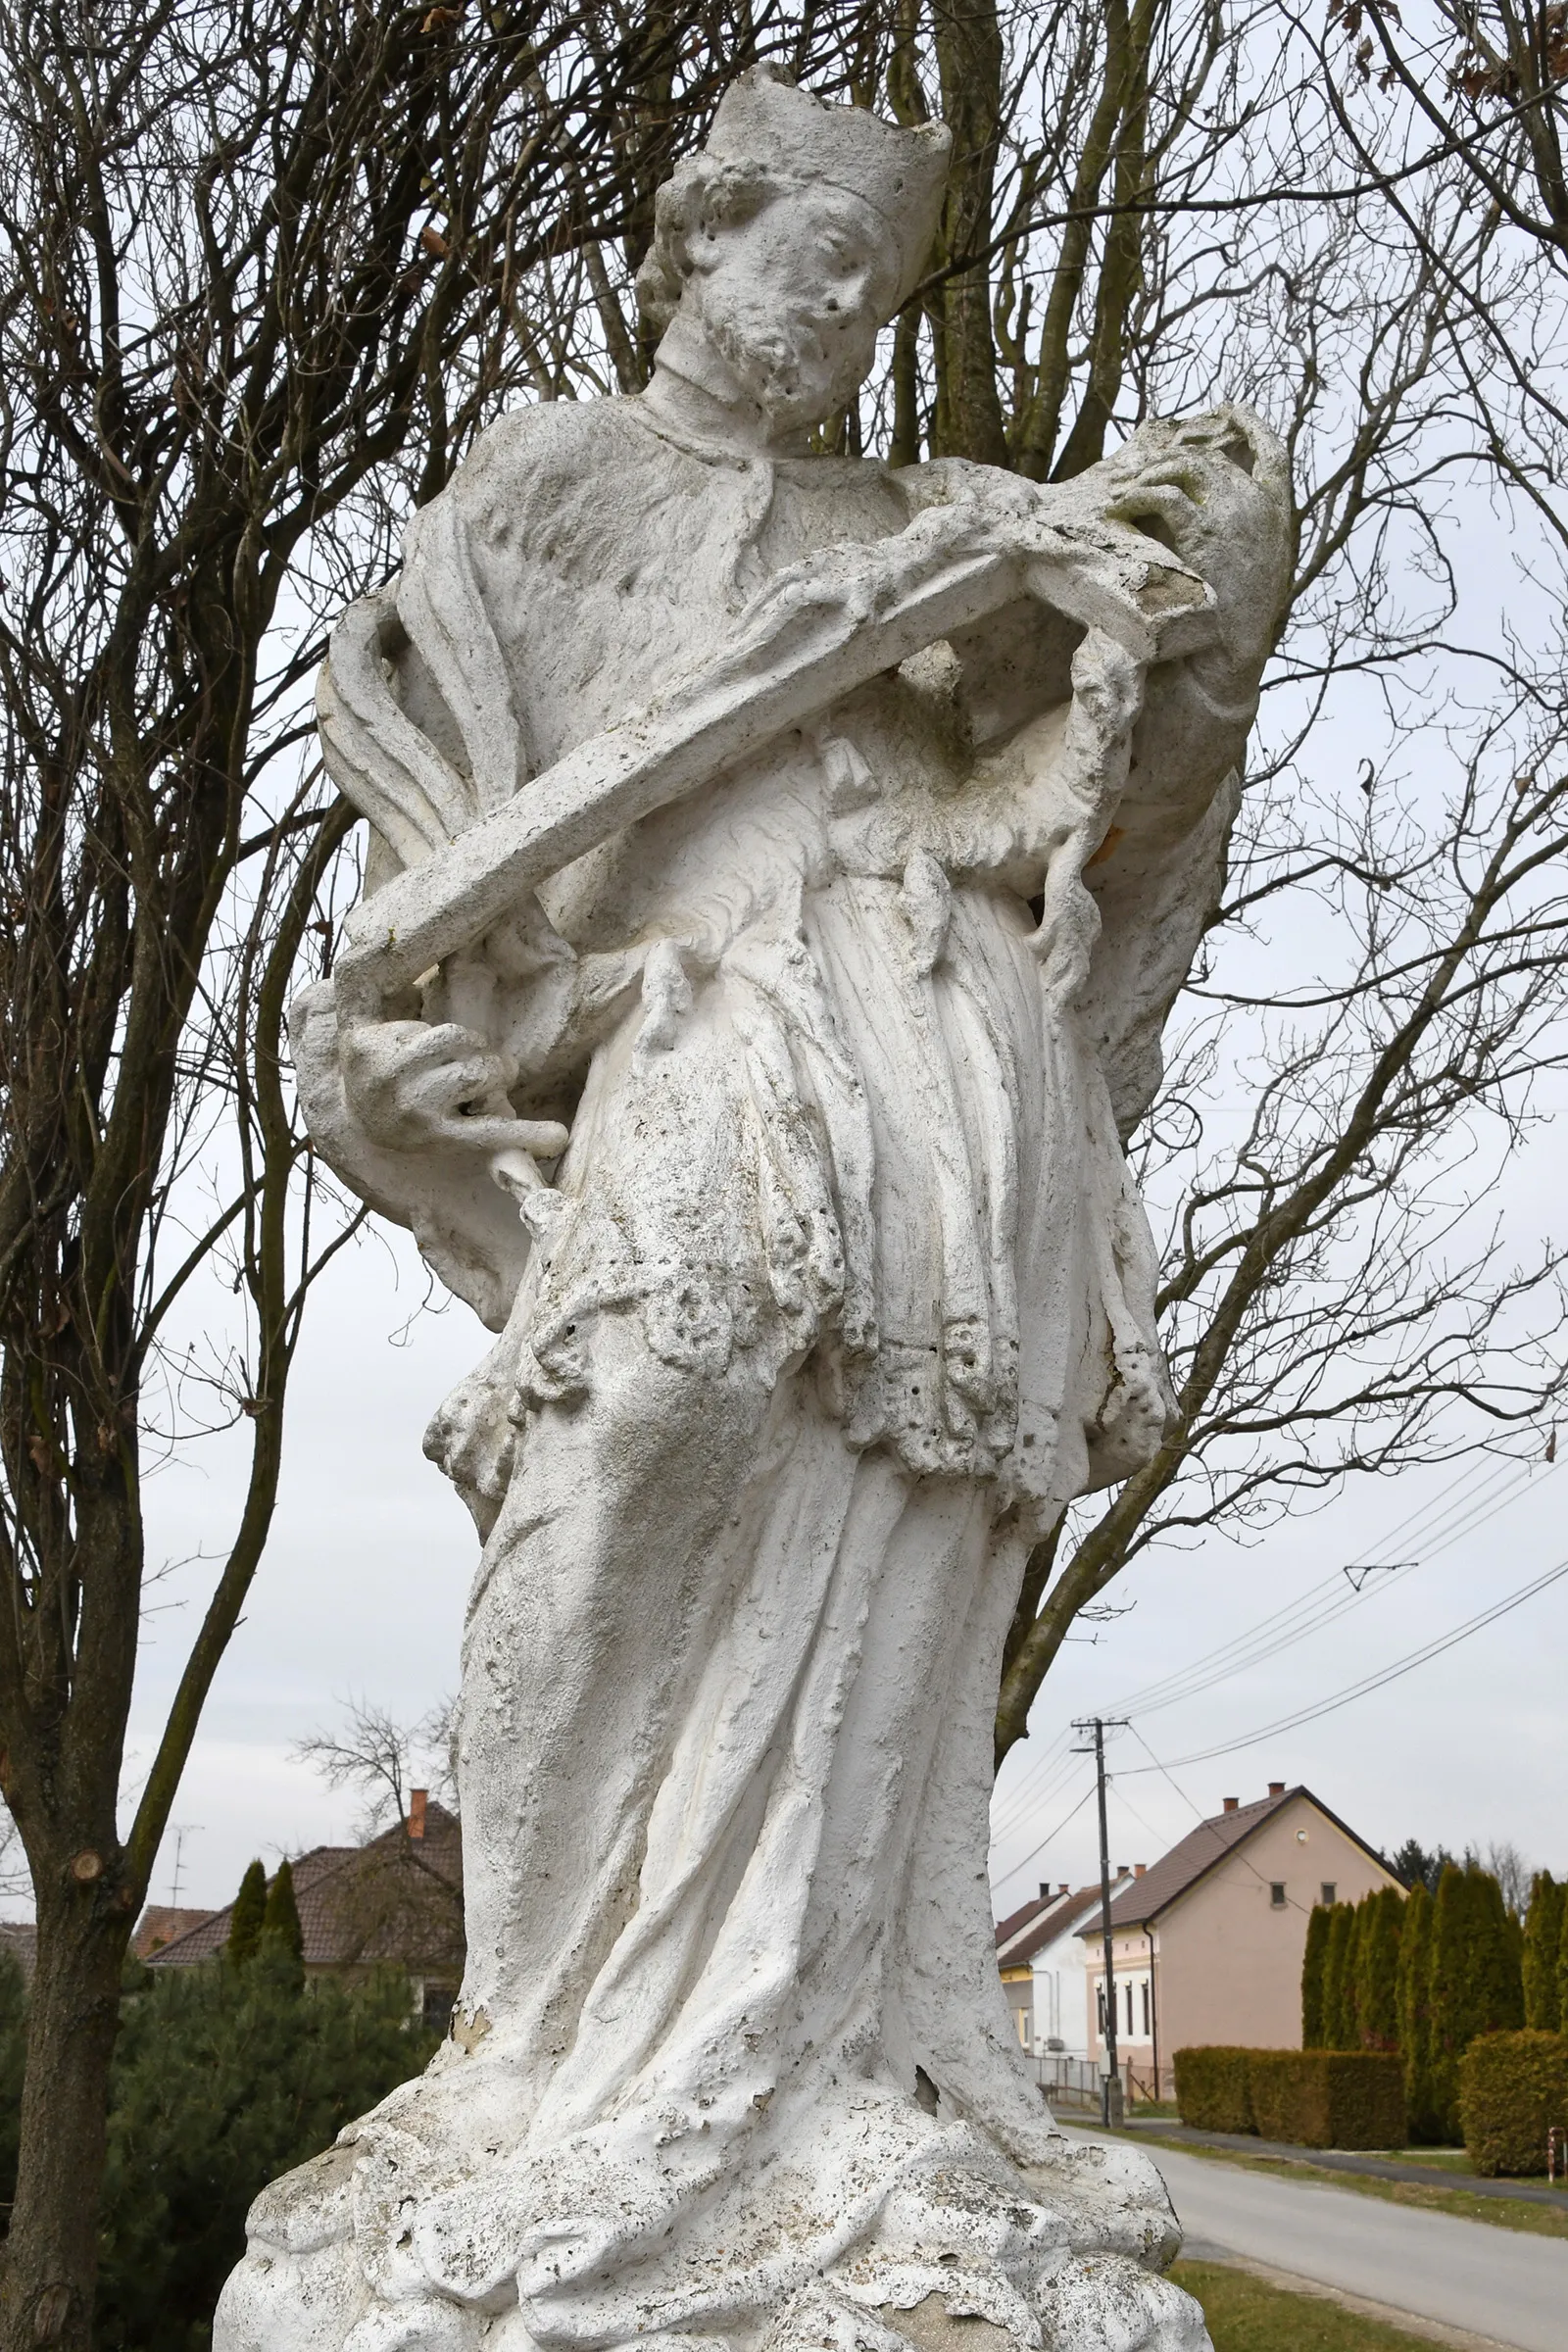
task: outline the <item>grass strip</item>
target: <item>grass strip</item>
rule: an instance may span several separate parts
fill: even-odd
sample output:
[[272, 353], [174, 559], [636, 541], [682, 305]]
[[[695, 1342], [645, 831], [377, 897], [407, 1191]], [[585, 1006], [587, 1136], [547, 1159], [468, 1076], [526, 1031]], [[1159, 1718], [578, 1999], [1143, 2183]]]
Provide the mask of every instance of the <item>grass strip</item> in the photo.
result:
[[1201, 2304], [1216, 2352], [1431, 2352], [1431, 2340], [1347, 2309], [1327, 2299], [1287, 2291], [1231, 2265], [1179, 2261], [1169, 2275]]

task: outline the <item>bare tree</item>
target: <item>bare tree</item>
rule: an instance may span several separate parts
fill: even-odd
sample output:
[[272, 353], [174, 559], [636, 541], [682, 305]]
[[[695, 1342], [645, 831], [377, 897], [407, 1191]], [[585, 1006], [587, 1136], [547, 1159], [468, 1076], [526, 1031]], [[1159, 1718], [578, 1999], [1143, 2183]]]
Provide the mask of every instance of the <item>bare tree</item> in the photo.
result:
[[1496, 1880], [1506, 1907], [1516, 1919], [1523, 1921], [1529, 1909], [1535, 1871], [1515, 1843], [1509, 1840], [1490, 1840], [1480, 1858], [1480, 1866]]
[[362, 1838], [373, 1836], [393, 1822], [406, 1829], [410, 1818], [409, 1795], [416, 1784], [433, 1790], [451, 1810], [457, 1811], [457, 1791], [451, 1757], [454, 1700], [443, 1700], [413, 1724], [402, 1723], [383, 1707], [363, 1698], [349, 1701], [343, 1726], [335, 1732], [311, 1734], [294, 1745], [293, 1757], [312, 1766], [332, 1788], [357, 1789], [364, 1805], [358, 1831]]
[[[97, 2176], [120, 1962], [207, 1693], [260, 1557], [278, 1479], [286, 1384], [310, 1281], [346, 1230], [294, 1123], [279, 1022], [301, 962], [330, 951], [348, 820], [310, 768], [305, 692], [323, 617], [389, 568], [399, 517], [434, 491], [498, 404], [638, 387], [652, 359], [631, 296], [658, 184], [734, 69], [765, 51], [822, 89], [955, 125], [956, 176], [925, 283], [889, 337], [885, 371], [827, 437], [848, 449], [973, 455], [1042, 479], [1072, 475], [1139, 418], [1234, 395], [1258, 401], [1290, 441], [1301, 504], [1296, 584], [1231, 871], [1155, 1108], [1133, 1146], [1169, 1228], [1163, 1310], [1182, 1409], [1157, 1464], [1037, 1553], [1008, 1653], [998, 1745], [1014, 1741], [1065, 1628], [1149, 1543], [1258, 1524], [1336, 1481], [1484, 1445], [1523, 1446], [1558, 1383], [1556, 1256], [1519, 1265], [1475, 1207], [1556, 1060], [1562, 829], [1560, 654], [1473, 629], [1455, 548], [1464, 499], [1501, 501], [1524, 562], [1560, 565], [1561, 416], [1544, 355], [1563, 325], [1553, 20], [1514, 17], [1455, 10], [1423, 55], [1388, 8], [1324, 27], [1280, 0], [1112, 0], [1102, 9], [884, 0], [834, 9], [522, 5], [330, 9], [319, 0], [17, 1], [0, 19], [0, 690], [4, 703], [0, 968], [0, 1771], [38, 1890], [39, 1956], [18, 2200], [0, 2291], [0, 2346], [88, 2342]], [[146, 1786], [123, 1833], [116, 1804], [144, 1578], [141, 1489], [148, 1447], [187, 1442], [189, 1392], [164, 1353], [182, 1303], [220, 1261], [237, 1278], [249, 1324], [218, 1394], [251, 1444], [251, 1483]], [[1372, 756], [1357, 778], [1333, 748], [1348, 723]]]
[[[566, 271], [590, 236], [619, 238], [726, 72], [770, 40], [808, 69], [838, 28], [830, 10], [806, 26], [761, 14], [711, 41], [700, 7], [624, 17], [584, 5], [337, 7], [310, 0], [15, 0], [0, 16], [0, 1785], [26, 1850], [39, 1914], [18, 2187], [0, 2284], [0, 2344], [88, 2344], [96, 2208], [121, 1962], [211, 1682], [257, 1568], [277, 1492], [286, 1386], [308, 1290], [348, 1230], [318, 1183], [285, 1080], [280, 1021], [304, 957], [330, 944], [346, 811], [317, 780], [304, 697], [323, 613], [386, 574], [400, 513], [435, 490], [477, 426], [511, 388], [562, 389], [552, 318], [530, 315], [526, 287], [546, 253]], [[146, 1570], [142, 1488], [148, 1455], [193, 1435], [188, 1389], [159, 1355], [181, 1304], [220, 1260], [230, 1265], [249, 1322], [219, 1382], [227, 1416], [250, 1439], [249, 1482], [144, 1787], [123, 1829], [119, 1788]]]

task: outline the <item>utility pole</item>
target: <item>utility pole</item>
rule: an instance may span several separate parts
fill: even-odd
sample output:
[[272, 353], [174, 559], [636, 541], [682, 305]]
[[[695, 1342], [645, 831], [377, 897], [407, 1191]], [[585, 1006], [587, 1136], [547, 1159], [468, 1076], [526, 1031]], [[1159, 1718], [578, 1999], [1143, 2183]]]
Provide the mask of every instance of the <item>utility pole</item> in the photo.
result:
[[1097, 1717], [1073, 1721], [1073, 1730], [1093, 1736], [1093, 1745], [1081, 1747], [1074, 1752], [1093, 1753], [1096, 1759], [1102, 1898], [1102, 1950], [1104, 1974], [1104, 2008], [1102, 2098], [1102, 2123], [1107, 2128], [1119, 2128], [1123, 2119], [1122, 2085], [1118, 2069], [1116, 2006], [1112, 1933], [1110, 1919], [1110, 1879], [1104, 1760], [1104, 1734], [1107, 1729], [1125, 1728], [1126, 1719], [1107, 1720]]

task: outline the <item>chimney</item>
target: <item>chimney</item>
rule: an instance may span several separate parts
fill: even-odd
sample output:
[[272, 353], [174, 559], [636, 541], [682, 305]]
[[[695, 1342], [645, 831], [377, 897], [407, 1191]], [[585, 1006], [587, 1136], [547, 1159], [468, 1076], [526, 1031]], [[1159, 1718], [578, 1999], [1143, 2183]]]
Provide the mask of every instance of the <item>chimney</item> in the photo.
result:
[[428, 1791], [421, 1787], [411, 1790], [408, 1823], [408, 1834], [411, 1839], [423, 1839], [425, 1833], [426, 1809]]
[[1271, 1781], [1268, 1785], [1268, 1794], [1270, 1798], [1278, 1798], [1284, 1796], [1286, 1784], [1282, 1781]]
[[1239, 1809], [1239, 1799], [1235, 1796], [1225, 1796], [1222, 1801], [1223, 1812], [1227, 1814], [1233, 1813]]
[[1118, 1883], [1127, 1878], [1130, 1873], [1127, 1865], [1116, 1865], [1115, 1878]]
[[1064, 1896], [1070, 1891], [1070, 1883], [1066, 1882], [1058, 1883], [1058, 1894]]
[[1141, 1880], [1146, 1874], [1147, 1865], [1143, 1861], [1134, 1866], [1134, 1877]]

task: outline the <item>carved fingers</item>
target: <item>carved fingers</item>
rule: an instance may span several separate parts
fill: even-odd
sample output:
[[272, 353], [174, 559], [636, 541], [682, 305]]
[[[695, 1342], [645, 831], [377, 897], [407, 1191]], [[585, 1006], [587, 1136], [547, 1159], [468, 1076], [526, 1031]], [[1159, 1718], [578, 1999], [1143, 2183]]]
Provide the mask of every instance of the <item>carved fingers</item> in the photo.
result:
[[520, 1120], [512, 1113], [507, 1094], [519, 1075], [512, 1055], [492, 1050], [480, 1036], [452, 1022], [433, 1026], [416, 1021], [351, 1021], [339, 1031], [339, 1060], [348, 1101], [368, 1136], [387, 1149], [413, 1152], [433, 1148], [491, 1153], [514, 1151], [554, 1158], [565, 1148], [566, 1131], [556, 1122]]

